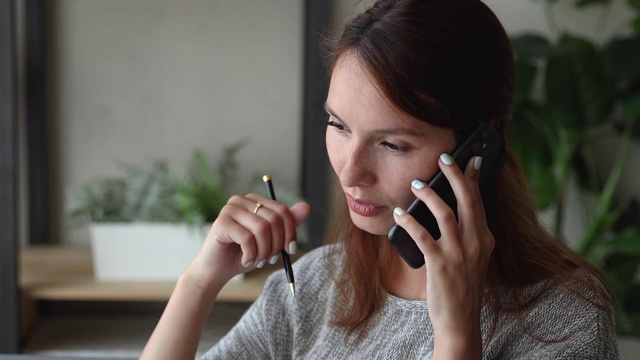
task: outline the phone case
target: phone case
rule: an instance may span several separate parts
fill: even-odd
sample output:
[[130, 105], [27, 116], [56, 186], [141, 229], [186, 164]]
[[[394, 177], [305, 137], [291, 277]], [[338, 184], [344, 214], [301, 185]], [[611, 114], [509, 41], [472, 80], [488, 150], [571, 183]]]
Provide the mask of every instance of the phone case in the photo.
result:
[[[501, 137], [493, 126], [489, 124], [482, 124], [456, 149], [452, 155], [458, 165], [463, 171], [471, 158], [478, 155], [483, 158], [479, 181], [481, 188], [494, 181], [507, 158], [508, 151]], [[420, 268], [424, 263], [424, 255], [406, 231], [396, 223], [389, 232], [388, 238], [392, 245], [406, 262], [413, 268]], [[406, 211], [414, 216], [430, 233], [437, 241], [441, 236], [440, 230], [434, 216], [425, 204], [420, 200], [416, 198]], [[434, 177], [428, 182], [428, 186], [435, 190], [441, 197], [454, 211], [457, 219], [457, 201], [447, 178], [442, 172], [438, 171]]]

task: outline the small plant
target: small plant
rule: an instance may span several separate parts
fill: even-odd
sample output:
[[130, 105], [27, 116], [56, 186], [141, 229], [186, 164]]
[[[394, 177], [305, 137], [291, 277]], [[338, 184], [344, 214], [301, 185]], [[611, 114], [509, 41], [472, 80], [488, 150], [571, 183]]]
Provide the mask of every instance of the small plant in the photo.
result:
[[210, 223], [214, 221], [230, 196], [230, 187], [236, 180], [238, 165], [236, 160], [237, 154], [246, 144], [246, 140], [241, 140], [223, 149], [223, 153], [220, 161], [215, 167], [211, 165], [204, 154], [200, 151], [196, 151], [193, 156], [187, 176], [183, 180], [176, 189], [173, 200], [181, 216], [182, 221], [192, 224]]
[[183, 222], [193, 225], [213, 222], [229, 197], [229, 187], [234, 183], [237, 172], [237, 153], [247, 144], [245, 139], [224, 148], [222, 156], [216, 167], [212, 166], [200, 149], [194, 152], [188, 172], [183, 178], [173, 175], [164, 161], [157, 161], [149, 168], [130, 165], [124, 165], [125, 177], [97, 179], [88, 183], [81, 188], [71, 193], [67, 202], [67, 214], [74, 223], [99, 222]]

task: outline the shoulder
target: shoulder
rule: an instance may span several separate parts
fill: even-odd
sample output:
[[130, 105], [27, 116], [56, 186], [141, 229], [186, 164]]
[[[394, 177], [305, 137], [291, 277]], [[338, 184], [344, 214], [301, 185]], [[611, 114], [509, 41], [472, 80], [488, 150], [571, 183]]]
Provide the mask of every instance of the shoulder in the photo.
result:
[[602, 304], [592, 287], [585, 284], [591, 283], [590, 276], [578, 270], [578, 274], [572, 274], [571, 279], [582, 278], [587, 281], [583, 283], [560, 278], [552, 281], [548, 280], [524, 287], [522, 296], [526, 299], [536, 299], [523, 311], [505, 312], [500, 316], [501, 320], [496, 333], [496, 345], [504, 351], [506, 345], [517, 353], [524, 354], [536, 353], [559, 359], [572, 358], [576, 356], [587, 359], [617, 359], [617, 342], [611, 314], [612, 310], [608, 304]]
[[294, 268], [300, 271], [302, 276], [310, 275], [306, 269], [310, 269], [317, 270], [331, 266], [339, 261], [341, 250], [341, 245], [325, 245], [314, 249], [304, 255], [293, 264]]

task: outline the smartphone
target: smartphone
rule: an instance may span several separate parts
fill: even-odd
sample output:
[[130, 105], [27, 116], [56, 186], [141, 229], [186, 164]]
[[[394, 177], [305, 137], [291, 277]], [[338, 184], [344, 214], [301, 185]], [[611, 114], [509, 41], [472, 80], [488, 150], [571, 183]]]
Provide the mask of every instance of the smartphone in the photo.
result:
[[[483, 123], [476, 128], [456, 149], [452, 155], [456, 163], [463, 171], [472, 157], [477, 156], [482, 156], [482, 165], [479, 180], [481, 189], [491, 183], [495, 181], [508, 155], [508, 150], [496, 129], [491, 124]], [[417, 269], [424, 265], [424, 255], [414, 241], [404, 229], [396, 224], [392, 228], [387, 236], [392, 245], [405, 261], [413, 268]], [[427, 206], [420, 200], [416, 198], [406, 211], [415, 217], [418, 222], [427, 229], [434, 239], [438, 240], [441, 236], [437, 221]], [[442, 172], [438, 171], [434, 177], [428, 182], [428, 186], [435, 190], [438, 195], [453, 209], [457, 220], [457, 201], [447, 178]]]

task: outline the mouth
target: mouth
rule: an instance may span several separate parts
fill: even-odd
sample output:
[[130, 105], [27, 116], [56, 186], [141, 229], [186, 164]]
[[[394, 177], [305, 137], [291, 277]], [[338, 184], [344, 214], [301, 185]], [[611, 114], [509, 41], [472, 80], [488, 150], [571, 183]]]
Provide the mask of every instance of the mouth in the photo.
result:
[[385, 211], [386, 207], [384, 206], [379, 206], [369, 203], [365, 201], [354, 199], [350, 194], [346, 194], [348, 206], [349, 206], [350, 210], [359, 215], [367, 217], [371, 217], [379, 214], [384, 211]]

